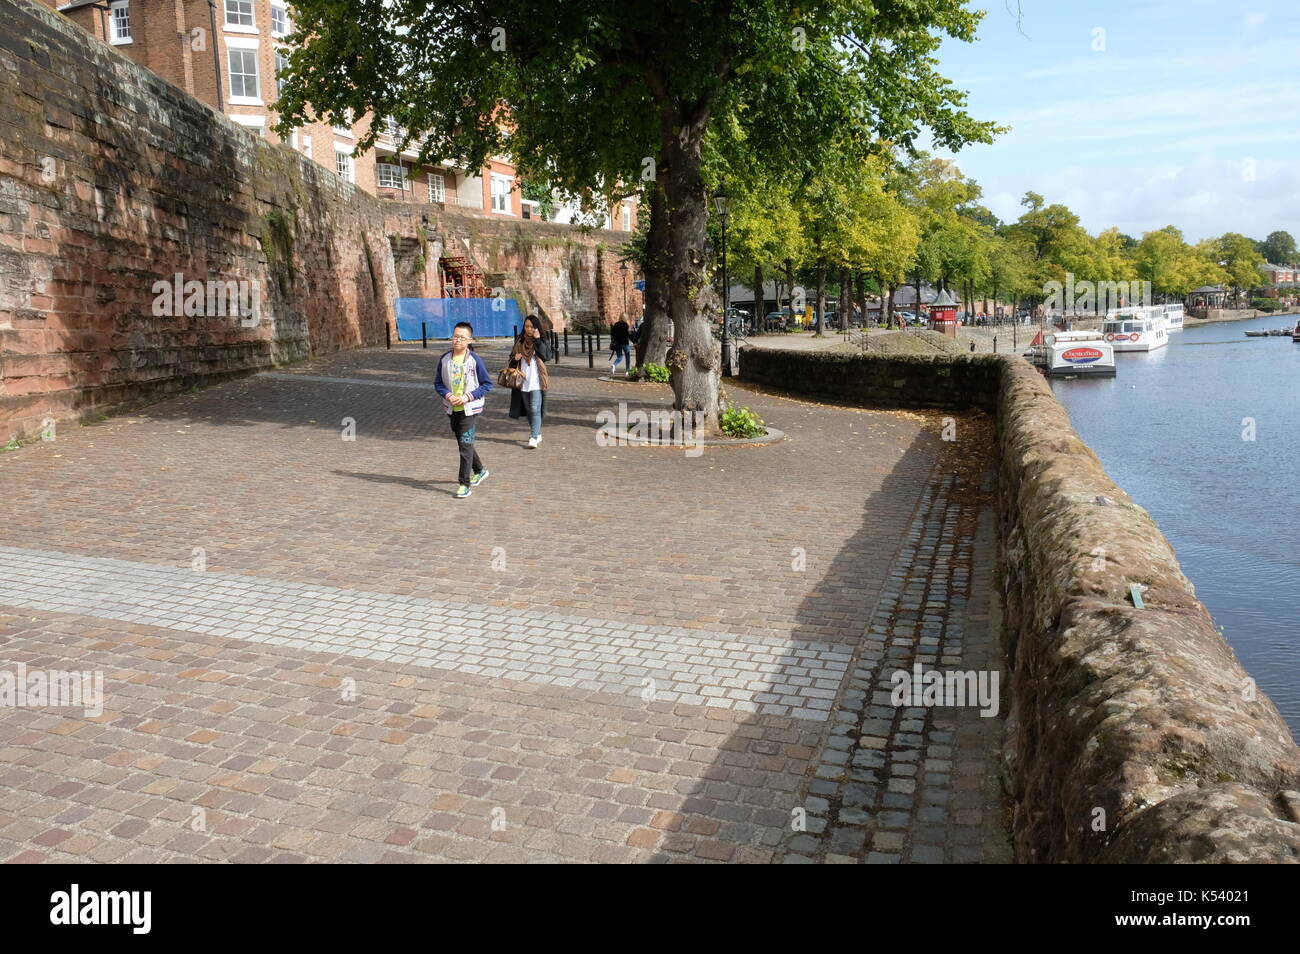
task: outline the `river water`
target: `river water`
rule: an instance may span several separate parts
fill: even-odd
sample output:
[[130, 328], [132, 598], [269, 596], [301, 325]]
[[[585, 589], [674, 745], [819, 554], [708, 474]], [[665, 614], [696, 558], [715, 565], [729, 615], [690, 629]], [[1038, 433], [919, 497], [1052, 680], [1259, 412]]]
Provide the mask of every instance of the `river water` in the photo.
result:
[[1276, 317], [1198, 326], [1189, 316], [1185, 330], [1171, 334], [1170, 345], [1152, 353], [1116, 353], [1117, 375], [1112, 379], [1057, 379], [1051, 384], [1083, 440], [1095, 450], [1112, 479], [1153, 516], [1174, 548], [1183, 570], [1250, 675], [1279, 708], [1295, 737], [1300, 738], [1300, 345], [1288, 337], [1246, 338], [1243, 331], [1293, 326], [1297, 316]]

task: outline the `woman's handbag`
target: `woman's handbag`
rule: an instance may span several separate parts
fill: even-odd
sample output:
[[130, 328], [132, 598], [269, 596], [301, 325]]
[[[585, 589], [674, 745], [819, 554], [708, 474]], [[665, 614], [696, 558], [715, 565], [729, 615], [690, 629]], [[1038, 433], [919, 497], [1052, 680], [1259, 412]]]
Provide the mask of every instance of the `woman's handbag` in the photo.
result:
[[523, 371], [520, 368], [507, 366], [503, 368], [498, 374], [497, 379], [497, 384], [502, 387], [514, 390], [522, 388], [525, 378]]

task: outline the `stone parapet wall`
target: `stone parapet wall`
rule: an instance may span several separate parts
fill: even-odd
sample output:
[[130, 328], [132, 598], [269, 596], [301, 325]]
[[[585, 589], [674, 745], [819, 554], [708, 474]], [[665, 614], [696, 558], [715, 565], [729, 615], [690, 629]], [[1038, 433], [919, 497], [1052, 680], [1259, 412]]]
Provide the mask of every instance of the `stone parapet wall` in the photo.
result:
[[[1026, 862], [1300, 862], [1300, 752], [1271, 700], [1257, 691], [1179, 568], [1175, 555], [1151, 517], [1110, 480], [1093, 452], [1082, 442], [1041, 374], [1017, 356], [899, 357], [743, 349], [741, 366], [744, 379], [796, 392], [874, 406], [989, 409], [997, 414], [1001, 587], [1004, 600], [1004, 636], [1010, 675], [1003, 778], [1013, 807], [1013, 841], [1017, 859]], [[1130, 601], [1130, 584], [1143, 586], [1140, 610]]]
[[[1300, 752], [1272, 702], [1255, 688], [1182, 573], [1172, 549], [1148, 514], [1110, 480], [1093, 452], [1082, 442], [1042, 376], [1020, 358], [1005, 358], [999, 403], [1001, 561], [1012, 697], [1006, 773], [1016, 810], [1013, 837], [1018, 859], [1045, 862], [1300, 862]], [[1144, 608], [1135, 608], [1129, 597], [1130, 584], [1141, 584]]]
[[[71, 419], [307, 356], [383, 341], [397, 287], [381, 203], [289, 148], [262, 140], [31, 0], [6, 0], [0, 6], [0, 165], [0, 438], [34, 434], [46, 419]], [[177, 272], [186, 280], [252, 283], [258, 290], [258, 322], [246, 328], [236, 315], [156, 315], [156, 281], [172, 282]]]
[[975, 408], [992, 412], [997, 408], [997, 394], [1003, 366], [997, 355], [946, 356], [942, 355], [881, 355], [869, 353], [841, 353], [742, 347], [740, 360], [741, 378], [761, 384], [795, 392], [820, 395], [868, 407], [958, 409]]

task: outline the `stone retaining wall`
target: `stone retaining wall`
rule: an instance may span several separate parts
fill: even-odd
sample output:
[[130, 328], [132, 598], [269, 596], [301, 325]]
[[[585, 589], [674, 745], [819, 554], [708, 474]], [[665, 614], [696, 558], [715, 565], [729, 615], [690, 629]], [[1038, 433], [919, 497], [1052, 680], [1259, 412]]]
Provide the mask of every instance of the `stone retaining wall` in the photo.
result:
[[[216, 113], [48, 9], [24, 0], [0, 3], [0, 202], [0, 440], [37, 431], [44, 420], [76, 417], [306, 356], [382, 341], [397, 289], [381, 203], [285, 146], [274, 145]], [[206, 307], [199, 314], [159, 315], [155, 282], [172, 282], [178, 272], [184, 281], [245, 283], [258, 291], [259, 321], [250, 325]]]
[[740, 358], [741, 378], [760, 384], [801, 393], [812, 393], [868, 407], [960, 409], [975, 408], [991, 412], [996, 409], [998, 384], [1003, 363], [994, 355], [884, 355], [868, 353], [843, 353], [742, 347]]
[[[1109, 479], [1094, 453], [1082, 442], [1043, 377], [1020, 357], [910, 359], [789, 352], [753, 353], [747, 348], [741, 361], [745, 379], [879, 406], [891, 388], [903, 407], [944, 407], [937, 400], [961, 381], [970, 388], [947, 407], [986, 407], [986, 374], [990, 374], [998, 427], [1000, 558], [1009, 682], [1004, 781], [1014, 807], [1013, 842], [1018, 860], [1029, 862], [1300, 862], [1300, 752], [1272, 702], [1257, 691], [1179, 568], [1174, 553], [1152, 519]], [[1143, 610], [1131, 605], [1129, 586], [1143, 585]], [[950, 362], [947, 375], [934, 365]]]

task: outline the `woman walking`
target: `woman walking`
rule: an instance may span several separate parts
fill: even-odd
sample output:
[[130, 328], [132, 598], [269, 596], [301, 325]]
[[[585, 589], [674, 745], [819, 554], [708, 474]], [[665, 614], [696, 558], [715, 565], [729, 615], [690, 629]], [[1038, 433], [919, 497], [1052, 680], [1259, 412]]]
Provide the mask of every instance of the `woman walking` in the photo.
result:
[[530, 429], [528, 448], [535, 448], [542, 442], [541, 427], [544, 414], [546, 391], [549, 383], [546, 362], [552, 359], [537, 316], [529, 315], [525, 319], [522, 331], [516, 340], [508, 368], [520, 371], [519, 386], [512, 388], [511, 403], [509, 414], [511, 418], [528, 417]]

